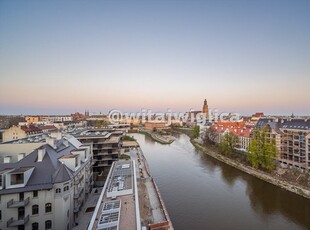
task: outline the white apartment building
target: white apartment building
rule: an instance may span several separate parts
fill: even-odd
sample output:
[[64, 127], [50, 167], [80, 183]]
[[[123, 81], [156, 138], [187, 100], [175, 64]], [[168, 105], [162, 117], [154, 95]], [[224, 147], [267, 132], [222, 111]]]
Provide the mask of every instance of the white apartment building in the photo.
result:
[[[91, 191], [93, 184], [92, 175], [92, 145], [82, 145], [78, 140], [71, 136], [57, 138], [47, 138], [48, 143], [44, 143], [31, 152], [26, 154], [22, 150], [18, 153], [9, 154], [2, 151], [0, 154], [1, 161], [0, 166], [0, 229], [53, 229], [57, 230], [66, 229], [71, 229], [75, 226], [82, 207]], [[8, 145], [19, 145], [10, 143]]]

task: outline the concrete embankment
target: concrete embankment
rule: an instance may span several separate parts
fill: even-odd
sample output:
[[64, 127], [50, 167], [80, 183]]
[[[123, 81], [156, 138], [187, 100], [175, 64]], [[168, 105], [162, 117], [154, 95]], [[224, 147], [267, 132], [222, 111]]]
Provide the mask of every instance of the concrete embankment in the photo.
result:
[[145, 201], [145, 198], [148, 197], [148, 202], [143, 202], [148, 204], [149, 213], [145, 211], [145, 204], [142, 208], [142, 213], [141, 217], [143, 222], [147, 222], [147, 220], [151, 220], [148, 225], [149, 229], [166, 229], [173, 230], [173, 226], [161, 195], [159, 190], [153, 178], [152, 178], [148, 163], [145, 157], [141, 148], [137, 148], [136, 157], [137, 155], [137, 161], [139, 165], [140, 175], [141, 176], [139, 180], [140, 184], [140, 191], [145, 191], [139, 194], [139, 199]]
[[253, 168], [245, 165], [237, 161], [224, 156], [214, 151], [203, 146], [199, 143], [194, 140], [191, 140], [191, 143], [198, 149], [202, 151], [208, 155], [220, 161], [238, 169], [246, 173], [256, 177], [265, 181], [272, 184], [299, 195], [304, 197], [310, 199], [310, 193], [309, 189], [307, 189], [301, 186], [285, 181], [278, 179], [271, 175], [262, 171]]
[[140, 129], [139, 133], [143, 134], [152, 138], [153, 140], [162, 144], [170, 144], [175, 140], [172, 136], [168, 135], [161, 135], [153, 133], [147, 132], [149, 131], [141, 130]]

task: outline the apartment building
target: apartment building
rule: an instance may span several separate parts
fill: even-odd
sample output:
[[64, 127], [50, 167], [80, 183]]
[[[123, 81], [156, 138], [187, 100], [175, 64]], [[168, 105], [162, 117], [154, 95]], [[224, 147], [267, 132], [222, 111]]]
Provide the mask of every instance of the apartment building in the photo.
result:
[[66, 115], [64, 116], [48, 116], [47, 119], [48, 121], [53, 122], [72, 122], [73, 120], [72, 116]]
[[53, 131], [55, 131], [58, 129], [53, 125], [42, 125], [38, 126], [32, 125], [25, 125], [21, 126], [13, 126], [3, 132], [3, 142], [7, 142], [8, 141], [22, 139], [27, 137], [31, 137], [39, 134], [46, 133]]
[[124, 134], [124, 130], [120, 129], [104, 129], [96, 128], [94, 129], [87, 129], [76, 133], [72, 133], [81, 143], [88, 144], [93, 146], [93, 166], [94, 178], [95, 186], [103, 186], [104, 182], [112, 164], [114, 161], [118, 161], [121, 153], [123, 151], [122, 144], [122, 137]]
[[[35, 145], [40, 145], [32, 151], [30, 150], [34, 143], [28, 143], [32, 146], [24, 151], [20, 148], [11, 148], [13, 152], [10, 153], [10, 148], [4, 147], [0, 153], [1, 162], [0, 167], [0, 229], [60, 229], [71, 229], [75, 226], [83, 205], [91, 191], [93, 185], [92, 174], [92, 147], [81, 143], [74, 137], [69, 135], [65, 137], [55, 138], [48, 137]], [[18, 146], [18, 143], [11, 142], [3, 145]], [[27, 139], [24, 139], [22, 145], [27, 145]]]
[[271, 138], [275, 139], [277, 148], [280, 154], [278, 159], [281, 166], [287, 168], [295, 167], [304, 171], [305, 170], [310, 171], [310, 140], [309, 142], [310, 134], [310, 119], [288, 118], [290, 119], [262, 119], [258, 121], [257, 126], [259, 128], [263, 127], [267, 127]]
[[220, 144], [221, 140], [225, 133], [229, 132], [237, 136], [238, 138], [238, 143], [236, 147], [236, 149], [242, 151], [246, 151], [250, 143], [250, 136], [253, 129], [253, 127], [252, 126], [248, 126], [245, 122], [216, 122], [210, 127], [209, 138], [209, 139], [218, 144]]

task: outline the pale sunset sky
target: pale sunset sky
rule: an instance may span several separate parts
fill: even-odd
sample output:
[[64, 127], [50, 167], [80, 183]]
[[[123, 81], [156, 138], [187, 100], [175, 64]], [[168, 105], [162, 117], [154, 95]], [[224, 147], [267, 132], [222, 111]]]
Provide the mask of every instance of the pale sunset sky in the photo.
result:
[[270, 114], [285, 114], [310, 115], [310, 1], [262, 0], [258, 1], [236, 0], [219, 1], [195, 0], [108, 1], [31, 1], [1, 0], [0, 5], [0, 114], [65, 114], [89, 110], [91, 114], [117, 109], [128, 112], [139, 111], [142, 107], [163, 113], [169, 108], [175, 111], [187, 111], [191, 108], [201, 110], [204, 98], [208, 100], [209, 107], [222, 111], [249, 114], [260, 111]]

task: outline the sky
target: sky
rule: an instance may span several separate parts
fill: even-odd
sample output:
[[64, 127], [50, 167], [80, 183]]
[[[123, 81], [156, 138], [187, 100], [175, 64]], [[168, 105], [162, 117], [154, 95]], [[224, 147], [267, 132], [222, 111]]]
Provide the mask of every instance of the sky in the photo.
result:
[[260, 111], [270, 114], [283, 114], [310, 115], [310, 1], [261, 0], [257, 1], [238, 0], [202, 1], [179, 0], [121, 1], [31, 1], [1, 0], [0, 5], [0, 114], [66, 114], [88, 110], [92, 114], [116, 109], [129, 112], [140, 111], [142, 107], [157, 112], [164, 112], [169, 108], [173, 111], [186, 111], [192, 109], [202, 110], [203, 100], [207, 99], [209, 107], [224, 112], [237, 112], [243, 114], [250, 114]]

